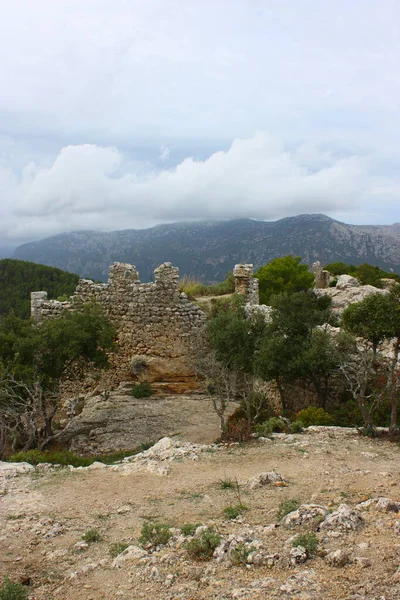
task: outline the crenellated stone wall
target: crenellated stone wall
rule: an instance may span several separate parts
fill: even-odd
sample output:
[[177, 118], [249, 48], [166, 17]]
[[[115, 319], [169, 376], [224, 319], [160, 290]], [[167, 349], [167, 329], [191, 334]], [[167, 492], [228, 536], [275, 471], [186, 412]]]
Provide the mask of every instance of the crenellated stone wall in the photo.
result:
[[111, 357], [115, 384], [131, 379], [134, 373], [132, 365], [138, 358], [148, 364], [144, 378], [150, 381], [158, 381], [166, 386], [175, 387], [174, 391], [184, 391], [196, 387], [193, 375], [187, 361], [190, 337], [203, 327], [206, 317], [200, 308], [190, 302], [185, 294], [178, 291], [179, 270], [170, 263], [164, 263], [154, 271], [154, 283], [141, 283], [136, 268], [132, 264], [114, 263], [110, 269], [108, 284], [97, 284], [89, 280], [80, 280], [74, 294], [67, 303], [48, 300], [46, 292], [32, 292], [31, 297], [31, 310], [33, 319], [38, 323], [65, 310], [77, 310], [86, 302], [96, 302], [102, 306], [116, 327], [118, 353]]

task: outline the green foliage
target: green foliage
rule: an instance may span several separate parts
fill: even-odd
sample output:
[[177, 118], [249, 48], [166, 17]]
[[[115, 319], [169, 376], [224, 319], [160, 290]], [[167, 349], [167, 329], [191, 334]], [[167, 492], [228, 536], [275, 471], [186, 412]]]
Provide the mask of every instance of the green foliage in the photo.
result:
[[304, 425], [303, 424], [300, 420], [295, 420], [297, 421], [291, 422], [289, 427], [290, 429], [290, 433], [296, 434], [297, 433], [301, 433], [303, 430]]
[[186, 542], [185, 548], [190, 558], [196, 561], [205, 561], [211, 559], [215, 550], [221, 541], [221, 536], [217, 533], [209, 529], [201, 532], [200, 536], [192, 539]]
[[147, 382], [136, 383], [132, 388], [131, 393], [134, 398], [144, 398], [151, 397], [154, 393], [149, 383]]
[[234, 480], [229, 478], [230, 479], [221, 479], [219, 483], [222, 490], [223, 489], [233, 489], [235, 485], [235, 484]]
[[400, 278], [398, 274], [384, 271], [380, 267], [364, 263], [358, 266], [352, 265], [347, 265], [342, 262], [338, 262], [334, 263], [330, 263], [324, 268], [329, 271], [331, 275], [338, 276], [344, 274], [350, 275], [358, 279], [362, 285], [372, 285], [381, 289], [382, 285], [381, 279], [386, 278], [393, 279], [399, 282]]
[[238, 566], [242, 566], [247, 564], [247, 561], [250, 553], [254, 551], [256, 547], [248, 546], [243, 542], [239, 542], [230, 552], [230, 559], [232, 563]]
[[314, 555], [317, 549], [318, 545], [318, 539], [314, 532], [308, 532], [301, 534], [297, 535], [292, 541], [292, 547], [304, 546], [308, 557]]
[[0, 600], [26, 600], [28, 596], [27, 590], [22, 584], [13, 582], [6, 576], [2, 585], [0, 589]]
[[256, 424], [254, 428], [255, 433], [260, 437], [267, 437], [274, 432], [278, 433], [288, 431], [288, 426], [284, 420], [278, 417], [273, 417], [264, 422]]
[[192, 523], [190, 523], [186, 523], [188, 524], [184, 524], [181, 528], [181, 531], [184, 536], [193, 536], [195, 533], [197, 528], [201, 526], [203, 524], [199, 523], [190, 524]]
[[313, 425], [318, 426], [328, 426], [333, 425], [333, 417], [327, 412], [321, 408], [313, 406], [309, 406], [309, 407], [298, 412], [296, 416], [296, 420], [302, 423], [304, 427], [308, 427]]
[[81, 311], [67, 311], [56, 318], [46, 320], [38, 327], [33, 327], [31, 323], [11, 315], [4, 317], [0, 329], [0, 421], [5, 430], [17, 431], [23, 445], [28, 449], [39, 444], [40, 437], [48, 438], [53, 435], [51, 423], [57, 409], [60, 391], [60, 384], [63, 378], [80, 379], [89, 366], [91, 370], [105, 368], [108, 364], [107, 350], [112, 349], [115, 332], [114, 328], [102, 310], [97, 305], [85, 305]]
[[7, 314], [11, 309], [16, 316], [24, 319], [30, 316], [30, 293], [34, 291], [39, 291], [43, 290], [48, 291], [48, 298], [56, 298], [60, 296], [69, 296], [73, 294], [79, 280], [79, 276], [55, 268], [24, 261], [12, 259], [2, 259], [0, 262], [0, 316]]
[[259, 281], [260, 299], [260, 303], [269, 305], [271, 301], [272, 296], [283, 293], [292, 293], [310, 289], [314, 281], [314, 276], [309, 270], [307, 265], [301, 263], [301, 257], [289, 255], [284, 257], [274, 259], [266, 265], [260, 268], [254, 275]]
[[276, 515], [277, 520], [279, 520], [279, 521], [289, 513], [298, 509], [300, 505], [299, 501], [296, 499], [289, 499], [282, 501], [279, 505]]
[[42, 451], [35, 449], [19, 452], [12, 455], [8, 458], [9, 462], [28, 462], [29, 464], [36, 465], [44, 463], [58, 465], [70, 465], [75, 467], [84, 466], [89, 466], [95, 462], [101, 462], [105, 464], [113, 464], [124, 459], [125, 457], [132, 456], [150, 447], [153, 444], [142, 444], [134, 449], [127, 450], [101, 455], [97, 455], [86, 457], [79, 456], [69, 451], [55, 450]]
[[242, 504], [243, 503], [239, 503], [235, 505], [230, 505], [224, 508], [223, 512], [227, 518], [232, 520], [236, 518], [242, 514], [247, 509], [246, 505]]
[[100, 542], [102, 539], [100, 532], [96, 529], [90, 529], [82, 535], [82, 540], [88, 544]]
[[125, 543], [117, 542], [116, 543], [112, 543], [109, 548], [109, 554], [112, 558], [116, 558], [118, 556], [127, 549], [129, 545]]
[[168, 525], [160, 523], [154, 523], [147, 521], [143, 523], [140, 537], [139, 538], [139, 542], [145, 547], [155, 547], [167, 544], [170, 539], [172, 535]]

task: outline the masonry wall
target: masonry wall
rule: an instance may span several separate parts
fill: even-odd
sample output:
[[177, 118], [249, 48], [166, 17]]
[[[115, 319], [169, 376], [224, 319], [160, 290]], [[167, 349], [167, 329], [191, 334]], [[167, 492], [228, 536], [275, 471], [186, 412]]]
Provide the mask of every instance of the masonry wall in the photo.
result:
[[110, 267], [109, 284], [97, 284], [89, 280], [80, 280], [74, 294], [68, 303], [48, 300], [46, 292], [33, 292], [31, 296], [31, 310], [33, 319], [39, 324], [43, 319], [57, 315], [66, 310], [76, 310], [84, 303], [93, 301], [102, 305], [117, 329], [118, 354], [111, 357], [116, 383], [132, 378], [132, 363], [139, 357], [145, 357], [149, 366], [146, 379], [168, 383], [182, 383], [181, 389], [194, 386], [194, 379], [187, 359], [189, 352], [189, 342], [204, 325], [206, 316], [198, 307], [190, 302], [184, 293], [180, 293], [178, 288], [179, 270], [170, 263], [164, 263], [154, 271], [154, 283], [141, 283], [136, 268], [131, 264], [115, 263]]

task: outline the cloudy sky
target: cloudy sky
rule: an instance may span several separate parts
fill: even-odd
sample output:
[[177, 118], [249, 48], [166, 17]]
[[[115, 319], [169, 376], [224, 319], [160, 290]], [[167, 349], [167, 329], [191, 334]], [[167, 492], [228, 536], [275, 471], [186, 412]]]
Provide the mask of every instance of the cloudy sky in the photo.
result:
[[2, 4], [0, 28], [0, 246], [7, 247], [69, 230], [138, 228], [178, 220], [247, 217], [271, 220], [306, 212], [322, 212], [351, 223], [388, 223], [400, 221], [400, 77], [400, 4], [399, 0], [172, 0], [15, 0]]

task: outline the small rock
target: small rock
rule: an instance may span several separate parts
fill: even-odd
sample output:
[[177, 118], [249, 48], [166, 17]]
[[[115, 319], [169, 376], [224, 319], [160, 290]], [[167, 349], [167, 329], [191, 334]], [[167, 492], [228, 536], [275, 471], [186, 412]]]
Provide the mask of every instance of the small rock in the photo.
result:
[[273, 484], [277, 485], [278, 484], [284, 484], [286, 483], [283, 477], [279, 473], [273, 472], [265, 472], [251, 478], [247, 483], [247, 484], [250, 489], [254, 489], [262, 487]]
[[372, 564], [370, 559], [365, 557], [355, 557], [355, 563], [364, 568], [370, 567], [371, 565]]
[[341, 549], [328, 553], [325, 558], [329, 565], [335, 567], [342, 567], [350, 562], [350, 558], [348, 553], [344, 549]]
[[290, 561], [292, 565], [300, 564], [306, 562], [307, 558], [307, 553], [306, 549], [302, 546], [298, 546], [293, 548], [290, 550]]
[[112, 564], [112, 568], [120, 568], [126, 564], [136, 564], [142, 559], [149, 554], [143, 549], [134, 545], [132, 545], [127, 547], [124, 551], [115, 558]]
[[364, 523], [364, 520], [358, 512], [345, 504], [341, 504], [338, 509], [326, 517], [326, 518], [320, 525], [320, 530], [335, 531], [335, 530], [344, 531], [356, 530], [362, 527]]
[[379, 498], [376, 505], [376, 509], [379, 511], [384, 512], [393, 512], [397, 513], [400, 512], [400, 503], [392, 500], [388, 498], [380, 497], [382, 498]]

